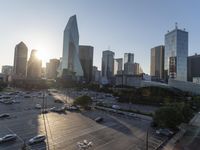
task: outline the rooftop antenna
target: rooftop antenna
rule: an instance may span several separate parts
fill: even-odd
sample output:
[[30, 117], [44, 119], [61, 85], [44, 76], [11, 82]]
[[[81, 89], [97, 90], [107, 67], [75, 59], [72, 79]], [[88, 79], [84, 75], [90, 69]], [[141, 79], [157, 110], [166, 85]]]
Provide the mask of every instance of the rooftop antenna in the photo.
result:
[[178, 29], [178, 24], [179, 23], [175, 22], [175, 29]]

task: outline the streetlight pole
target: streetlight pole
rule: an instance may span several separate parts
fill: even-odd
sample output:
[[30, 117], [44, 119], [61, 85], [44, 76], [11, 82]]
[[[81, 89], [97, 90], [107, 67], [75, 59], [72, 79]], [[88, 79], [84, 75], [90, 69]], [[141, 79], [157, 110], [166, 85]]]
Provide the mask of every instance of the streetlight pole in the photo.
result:
[[149, 130], [149, 127], [147, 130], [146, 139], [146, 150], [148, 150], [148, 138], [149, 134], [148, 136], [149, 132], [148, 134]]

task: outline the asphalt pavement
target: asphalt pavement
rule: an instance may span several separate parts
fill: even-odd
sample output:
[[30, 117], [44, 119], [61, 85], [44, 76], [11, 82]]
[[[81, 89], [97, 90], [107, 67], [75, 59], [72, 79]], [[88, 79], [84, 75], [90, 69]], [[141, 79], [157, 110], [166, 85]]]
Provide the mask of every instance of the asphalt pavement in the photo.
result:
[[[147, 129], [149, 129], [149, 149], [154, 149], [161, 143], [165, 140], [165, 137], [160, 137], [156, 135], [153, 129], [150, 129], [150, 121], [137, 118], [124, 116], [119, 114], [114, 114], [98, 110], [75, 112], [66, 111], [66, 113], [59, 113], [51, 112], [44, 114], [42, 114], [40, 109], [36, 109], [35, 106], [37, 104], [45, 104], [46, 109], [53, 107], [60, 107], [64, 104], [54, 102], [54, 97], [59, 98], [64, 100], [68, 99], [63, 94], [58, 93], [53, 96], [46, 95], [44, 100], [36, 93], [30, 93], [31, 98], [25, 98], [22, 96], [17, 99], [21, 102], [20, 103], [6, 104], [0, 103], [0, 114], [5, 113], [10, 113], [11, 117], [10, 118], [0, 119], [0, 137], [12, 133], [17, 134], [17, 139], [18, 140], [0, 144], [0, 150], [16, 150], [21, 149], [25, 142], [28, 149], [43, 150], [49, 149], [52, 150], [76, 150], [80, 149], [77, 144], [77, 142], [81, 142], [85, 140], [92, 142], [92, 146], [88, 149], [103, 150], [142, 150], [146, 149], [145, 144]], [[46, 135], [47, 139], [44, 142], [32, 145], [27, 144], [29, 139], [40, 134]], [[100, 123], [95, 122], [94, 120], [96, 117], [100, 117], [104, 118], [104, 121]]]

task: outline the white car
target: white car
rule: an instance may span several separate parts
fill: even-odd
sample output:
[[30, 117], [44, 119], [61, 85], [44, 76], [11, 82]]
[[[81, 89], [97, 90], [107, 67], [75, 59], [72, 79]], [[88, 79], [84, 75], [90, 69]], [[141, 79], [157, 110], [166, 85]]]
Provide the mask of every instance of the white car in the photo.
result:
[[35, 107], [37, 109], [41, 109], [43, 107], [39, 104], [36, 104]]
[[38, 135], [34, 137], [29, 140], [28, 144], [31, 144], [29, 145], [33, 144], [45, 141], [46, 137], [45, 135]]
[[89, 143], [87, 140], [83, 140], [83, 142], [77, 142], [77, 146], [78, 146], [80, 150], [84, 149], [88, 149], [92, 147], [93, 145], [94, 144], [90, 141]]
[[156, 130], [156, 134], [158, 135], [171, 136], [175, 133], [169, 129], [165, 128], [164, 129], [160, 129]]
[[120, 106], [118, 105], [112, 105], [112, 108], [115, 109], [120, 109]]
[[17, 135], [15, 134], [10, 134], [6, 135], [4, 137], [0, 138], [0, 143], [11, 141], [16, 140], [17, 139]]

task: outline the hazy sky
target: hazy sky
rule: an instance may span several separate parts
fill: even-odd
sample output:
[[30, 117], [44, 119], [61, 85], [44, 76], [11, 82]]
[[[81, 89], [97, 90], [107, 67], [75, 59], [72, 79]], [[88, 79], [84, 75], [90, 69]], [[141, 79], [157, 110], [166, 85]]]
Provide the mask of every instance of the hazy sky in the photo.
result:
[[185, 28], [189, 33], [189, 54], [200, 53], [200, 8], [200, 2], [196, 0], [117, 0], [0, 0], [0, 16], [1, 20], [0, 25], [0, 66], [5, 65], [13, 65], [14, 53], [14, 49], [15, 45], [22, 41], [26, 44], [29, 50], [29, 54], [32, 49], [37, 49], [44, 52], [47, 60], [49, 58], [58, 58], [62, 56], [63, 34], [64, 29], [70, 16], [76, 14], [78, 22], [80, 40], [79, 40], [80, 44], [86, 44], [94, 46], [94, 65], [101, 67], [101, 63], [102, 51], [109, 49], [115, 52], [115, 58], [123, 57], [124, 52], [130, 52], [135, 54], [135, 61], [141, 64], [143, 70], [147, 73], [149, 73], [150, 63], [150, 49], [153, 47], [164, 43], [164, 35], [168, 30], [172, 30], [176, 21], [178, 24], [179, 28]]

